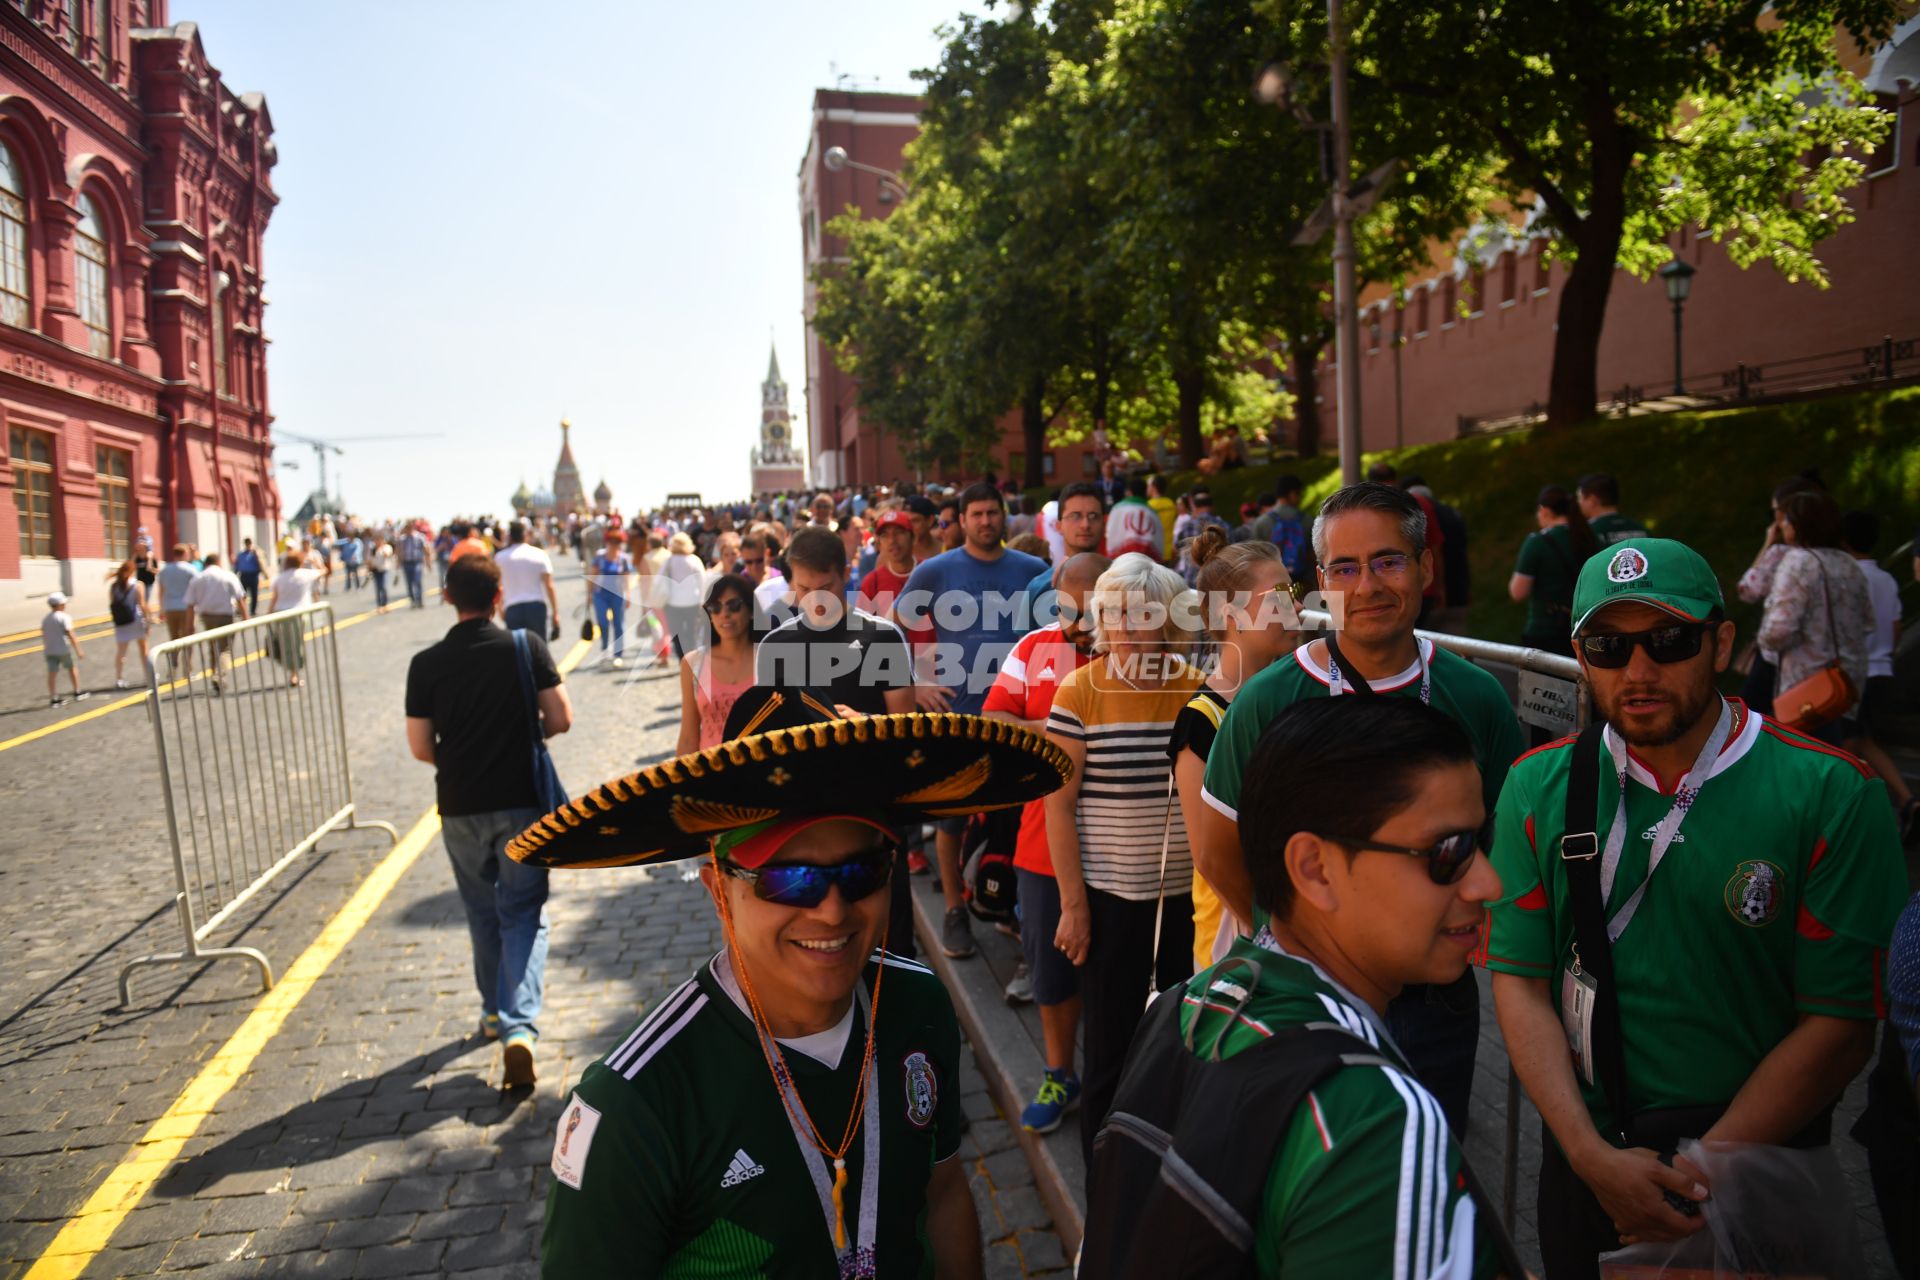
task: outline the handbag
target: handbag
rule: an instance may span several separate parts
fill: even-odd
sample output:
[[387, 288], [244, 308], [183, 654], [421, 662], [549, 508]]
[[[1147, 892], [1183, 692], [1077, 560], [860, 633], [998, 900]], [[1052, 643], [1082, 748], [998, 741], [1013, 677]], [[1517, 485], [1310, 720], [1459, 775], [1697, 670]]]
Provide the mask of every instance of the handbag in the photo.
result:
[[532, 746], [532, 762], [534, 789], [538, 807], [549, 813], [568, 803], [569, 797], [558, 775], [545, 741], [532, 676], [530, 647], [524, 630], [516, 629], [511, 632], [516, 650], [516, 669], [521, 687]]
[[590, 616], [582, 621], [580, 636], [581, 642], [591, 642], [595, 635], [594, 622]]
[[[1857, 701], [1859, 691], [1836, 657], [1814, 672], [1787, 688], [1776, 692], [1774, 703], [1774, 719], [1787, 727], [1802, 733], [1810, 733], [1841, 717]], [[1837, 645], [1837, 636], [1826, 571], [1817, 554], [1810, 551], [1821, 571], [1822, 590], [1829, 622], [1829, 639]]]

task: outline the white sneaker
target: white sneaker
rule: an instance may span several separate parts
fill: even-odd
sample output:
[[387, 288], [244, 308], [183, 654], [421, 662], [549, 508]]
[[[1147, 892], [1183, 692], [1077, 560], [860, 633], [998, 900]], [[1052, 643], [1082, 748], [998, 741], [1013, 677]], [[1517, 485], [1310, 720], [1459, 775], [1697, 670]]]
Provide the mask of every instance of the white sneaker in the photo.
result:
[[116, 678], [115, 683], [115, 689], [127, 690], [130, 686], [127, 680], [123, 678]]
[[625, 664], [623, 658], [617, 656], [612, 658], [609, 665], [614, 669], [625, 669]]

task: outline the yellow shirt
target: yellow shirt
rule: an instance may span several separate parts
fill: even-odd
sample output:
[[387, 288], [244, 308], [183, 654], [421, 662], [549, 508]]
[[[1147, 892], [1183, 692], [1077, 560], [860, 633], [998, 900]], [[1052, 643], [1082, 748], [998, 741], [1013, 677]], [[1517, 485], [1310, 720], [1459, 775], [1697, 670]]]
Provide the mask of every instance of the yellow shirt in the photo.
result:
[[1148, 504], [1158, 516], [1163, 526], [1165, 537], [1165, 547], [1164, 558], [1166, 563], [1172, 563], [1174, 551], [1173, 532], [1177, 516], [1176, 507], [1172, 500], [1164, 496], [1148, 498]]

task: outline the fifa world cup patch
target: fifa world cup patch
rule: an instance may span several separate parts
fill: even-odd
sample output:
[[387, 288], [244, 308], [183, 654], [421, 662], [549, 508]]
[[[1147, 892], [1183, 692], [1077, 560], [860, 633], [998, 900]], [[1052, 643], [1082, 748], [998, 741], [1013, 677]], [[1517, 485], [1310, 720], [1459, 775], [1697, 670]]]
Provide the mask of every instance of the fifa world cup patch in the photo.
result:
[[559, 1123], [551, 1164], [552, 1173], [559, 1182], [576, 1190], [581, 1189], [589, 1149], [602, 1113], [576, 1096], [570, 1102]]
[[907, 1120], [917, 1128], [924, 1128], [932, 1121], [938, 1098], [938, 1090], [936, 1073], [929, 1059], [923, 1052], [915, 1051], [907, 1056], [904, 1062], [906, 1109]]
[[1760, 927], [1771, 923], [1779, 914], [1785, 897], [1784, 871], [1776, 864], [1763, 860], [1741, 861], [1723, 891], [1723, 900], [1729, 912], [1741, 923], [1753, 927]]

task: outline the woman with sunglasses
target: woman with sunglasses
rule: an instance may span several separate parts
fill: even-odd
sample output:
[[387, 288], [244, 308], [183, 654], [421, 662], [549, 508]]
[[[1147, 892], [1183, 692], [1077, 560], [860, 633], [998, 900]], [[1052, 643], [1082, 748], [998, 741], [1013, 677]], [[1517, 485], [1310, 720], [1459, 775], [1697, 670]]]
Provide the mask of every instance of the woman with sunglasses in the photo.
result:
[[[1277, 545], [1262, 540], [1229, 545], [1223, 532], [1210, 526], [1192, 539], [1187, 551], [1197, 568], [1196, 585], [1212, 645], [1206, 682], [1177, 716], [1169, 745], [1182, 817], [1189, 831], [1199, 830], [1205, 808], [1201, 794], [1207, 757], [1228, 706], [1247, 680], [1297, 647], [1304, 637], [1291, 603], [1292, 583]], [[1219, 959], [1234, 936], [1249, 932], [1249, 925], [1225, 911], [1220, 895], [1196, 868], [1192, 881], [1195, 970]]]
[[[702, 856], [700, 881], [718, 914], [725, 945], [583, 1071], [557, 1123], [542, 1245], [544, 1273], [551, 1276], [674, 1275], [980, 1278], [982, 1243], [963, 1159], [959, 1027], [947, 992], [931, 971], [886, 950], [895, 829], [949, 808], [1004, 809], [1038, 798], [1066, 776], [1065, 757], [1032, 732], [970, 716], [904, 714], [845, 721], [804, 691], [759, 687], [736, 703], [724, 746], [650, 767], [606, 785], [527, 828], [508, 848], [515, 859], [543, 866], [640, 866]], [[858, 778], [861, 810], [844, 809], [848, 778]]]
[[741, 575], [727, 573], [713, 579], [703, 604], [709, 638], [707, 644], [689, 653], [681, 666], [681, 722], [677, 752], [684, 755], [722, 742], [728, 715], [739, 696], [754, 685], [755, 652], [750, 636], [753, 612], [751, 584]]
[[[1281, 712], [1262, 736], [1248, 766], [1249, 791], [1240, 813], [1247, 871], [1266, 924], [1149, 1010], [1127, 1057], [1125, 1081], [1089, 1167], [1087, 1229], [1079, 1275], [1085, 1279], [1160, 1274], [1473, 1277], [1523, 1276], [1494, 1206], [1477, 1194], [1459, 1143], [1387, 1028], [1387, 1007], [1409, 985], [1444, 987], [1465, 974], [1500, 881], [1477, 848], [1486, 810], [1473, 742], [1452, 717], [1412, 699], [1303, 700]], [[1163, 1155], [1132, 1136], [1154, 1131], [1173, 1136]], [[1251, 1231], [1230, 1241], [1210, 1224], [1236, 1219]], [[1185, 1204], [1224, 1201], [1236, 1212], [1193, 1213]], [[1289, 1088], [1258, 1088], [1296, 1070]]]

